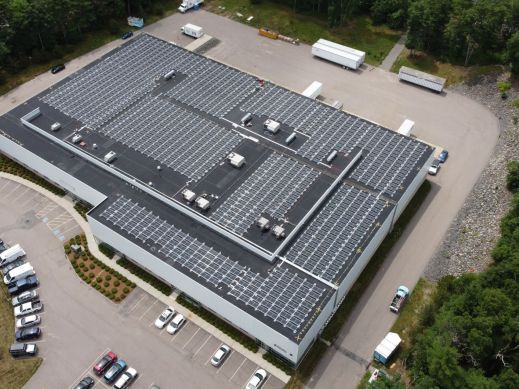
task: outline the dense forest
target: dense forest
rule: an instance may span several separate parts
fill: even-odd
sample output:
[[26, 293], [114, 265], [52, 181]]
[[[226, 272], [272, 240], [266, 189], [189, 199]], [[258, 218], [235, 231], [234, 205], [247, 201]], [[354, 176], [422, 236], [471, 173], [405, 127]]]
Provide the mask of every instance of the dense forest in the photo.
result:
[[[514, 72], [519, 74], [519, 0], [344, 0], [273, 0], [292, 7], [296, 11], [326, 16], [331, 27], [347, 24], [351, 17], [357, 14], [370, 14], [374, 24], [386, 24], [392, 28], [407, 31], [407, 47], [412, 50], [421, 50], [452, 62], [468, 65], [476, 63], [512, 63]], [[251, 0], [255, 3], [268, 0]]]
[[[519, 296], [519, 162], [510, 162], [507, 187], [513, 194], [511, 209], [501, 222], [501, 237], [493, 252], [494, 264], [481, 274], [467, 274], [458, 278], [445, 277], [438, 284], [432, 304], [422, 312], [422, 324], [424, 329], [415, 336], [414, 343], [408, 355], [404, 357], [410, 373], [412, 385], [416, 389], [447, 388], [477, 388], [500, 389], [519, 388]], [[401, 388], [403, 384], [399, 381], [381, 380], [374, 388]]]

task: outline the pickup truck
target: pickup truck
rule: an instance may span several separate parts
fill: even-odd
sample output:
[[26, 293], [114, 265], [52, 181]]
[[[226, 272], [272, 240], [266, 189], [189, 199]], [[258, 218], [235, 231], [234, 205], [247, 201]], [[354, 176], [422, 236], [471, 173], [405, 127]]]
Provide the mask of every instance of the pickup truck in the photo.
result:
[[20, 317], [26, 315], [35, 313], [40, 311], [43, 309], [43, 305], [41, 302], [37, 301], [38, 302], [28, 302], [21, 305], [15, 307], [14, 309], [14, 313], [15, 317]]
[[402, 307], [409, 294], [409, 289], [405, 286], [401, 285], [403, 286], [399, 286], [393, 299], [390, 305], [390, 310], [393, 312], [398, 313], [399, 311]]

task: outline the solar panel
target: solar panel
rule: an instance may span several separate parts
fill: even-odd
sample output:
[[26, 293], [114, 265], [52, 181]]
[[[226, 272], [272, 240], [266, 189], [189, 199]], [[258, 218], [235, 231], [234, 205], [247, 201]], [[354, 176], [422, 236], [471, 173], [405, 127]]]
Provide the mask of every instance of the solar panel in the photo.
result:
[[329, 201], [305, 229], [299, 238], [288, 251], [286, 255], [287, 259], [316, 275], [330, 282], [334, 282], [353, 265], [353, 260], [358, 248], [362, 246], [368, 235], [375, 227], [376, 222], [386, 203], [378, 199], [374, 195], [351, 186], [342, 185]]
[[320, 173], [296, 161], [276, 153], [273, 153], [246, 180], [243, 184], [238, 187], [211, 216], [212, 219], [243, 235], [262, 213], [266, 213], [278, 219], [284, 218], [288, 211], [314, 181]]

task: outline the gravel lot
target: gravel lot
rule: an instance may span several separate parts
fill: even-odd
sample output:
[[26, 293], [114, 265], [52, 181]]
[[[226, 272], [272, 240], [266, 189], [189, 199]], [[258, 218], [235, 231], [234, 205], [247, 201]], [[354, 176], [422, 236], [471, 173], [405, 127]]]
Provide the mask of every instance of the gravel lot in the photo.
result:
[[513, 124], [513, 117], [519, 117], [519, 109], [512, 107], [510, 102], [519, 97], [519, 92], [516, 88], [508, 92], [509, 98], [503, 101], [495, 84], [501, 79], [496, 74], [479, 78], [453, 88], [457, 92], [473, 99], [488, 107], [499, 119], [502, 130], [492, 157], [446, 234], [444, 241], [429, 264], [425, 272], [426, 279], [436, 280], [445, 275], [453, 275], [457, 276], [467, 272], [478, 272], [485, 269], [492, 261], [491, 252], [500, 235], [499, 225], [501, 219], [509, 208], [511, 197], [506, 188], [507, 162], [511, 160], [519, 160], [519, 124]]

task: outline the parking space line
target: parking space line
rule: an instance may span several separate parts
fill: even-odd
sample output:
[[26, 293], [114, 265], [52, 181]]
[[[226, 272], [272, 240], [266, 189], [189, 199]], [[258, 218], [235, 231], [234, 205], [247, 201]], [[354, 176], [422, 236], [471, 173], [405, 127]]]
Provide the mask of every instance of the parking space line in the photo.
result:
[[[246, 382], [249, 382], [255, 373], [258, 368], [257, 364], [256, 366]], [[266, 382], [263, 382], [261, 386], [264, 386], [262, 385]]]
[[84, 370], [81, 373], [73, 382], [68, 388], [73, 388], [77, 382], [79, 382], [86, 373], [94, 366], [96, 362], [110, 350], [109, 348], [106, 348], [101, 354], [97, 356], [93, 363], [92, 363]]
[[139, 321], [142, 320], [142, 319], [145, 315], [158, 301], [159, 300], [155, 300], [144, 312], [141, 316], [140, 315]]
[[247, 359], [245, 356], [242, 362], [238, 367], [234, 373], [229, 379], [229, 381], [231, 381], [237, 373], [239, 370], [247, 360]]
[[5, 181], [4, 185], [0, 188], [0, 192], [2, 192], [5, 187], [12, 181], [9, 180], [5, 180]]
[[8, 194], [3, 196], [4, 201], [6, 199], [18, 189], [20, 187], [17, 185], [15, 185], [13, 190], [11, 190]]
[[207, 338], [195, 353], [193, 356], [194, 358], [198, 353], [205, 345], [211, 337], [211, 334], [209, 334], [209, 336]]
[[190, 342], [194, 337], [200, 330], [200, 326], [191, 337], [182, 348], [182, 349], [186, 349], [185, 348]]
[[132, 313], [140, 302], [146, 297], [146, 295], [144, 292], [142, 296], [129, 310], [128, 313]]

